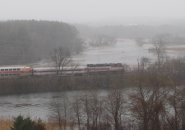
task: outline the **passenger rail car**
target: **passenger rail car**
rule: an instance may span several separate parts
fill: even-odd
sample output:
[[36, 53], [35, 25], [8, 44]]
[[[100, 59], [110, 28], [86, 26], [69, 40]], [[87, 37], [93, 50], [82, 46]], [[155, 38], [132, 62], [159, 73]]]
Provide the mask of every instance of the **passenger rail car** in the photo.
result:
[[[47, 75], [56, 75], [56, 68], [54, 67], [46, 67], [34, 68], [26, 66], [3, 66], [5, 67], [0, 67], [0, 78], [18, 77], [23, 76], [27, 76], [32, 75], [36, 76]], [[87, 64], [86, 66], [82, 66], [78, 68], [65, 67], [60, 74], [62, 76], [69, 76], [76, 75], [91, 74], [102, 72], [112, 72], [121, 71], [125, 69], [121, 63], [110, 63], [108, 64]]]
[[96, 72], [111, 71], [116, 71], [123, 70], [124, 67], [123, 66], [121, 63], [110, 63], [106, 64], [87, 64], [87, 69], [86, 67], [87, 72]]
[[25, 66], [7, 66], [5, 67], [0, 67], [0, 78], [9, 77], [10, 77], [25, 76], [32, 75], [33, 69], [31, 67]]

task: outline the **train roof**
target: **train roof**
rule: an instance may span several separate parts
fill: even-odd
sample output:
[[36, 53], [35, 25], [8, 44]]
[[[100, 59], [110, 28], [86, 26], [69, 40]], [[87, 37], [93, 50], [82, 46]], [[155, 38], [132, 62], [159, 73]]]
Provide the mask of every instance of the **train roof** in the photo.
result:
[[20, 66], [16, 65], [18, 66], [0, 66], [0, 69], [6, 69], [19, 68], [26, 68], [30, 66]]
[[87, 67], [100, 67], [113, 66], [122, 66], [122, 64], [120, 63], [104, 63], [100, 64], [87, 64]]

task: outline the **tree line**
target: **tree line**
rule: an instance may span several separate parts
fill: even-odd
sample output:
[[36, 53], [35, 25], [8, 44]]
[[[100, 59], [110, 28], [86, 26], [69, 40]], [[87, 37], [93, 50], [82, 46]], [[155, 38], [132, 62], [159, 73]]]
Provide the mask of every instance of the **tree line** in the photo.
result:
[[37, 62], [38, 61], [45, 58], [49, 58], [52, 51], [59, 46], [61, 46], [66, 49], [67, 49], [73, 54], [81, 52], [83, 43], [82, 39], [81, 39], [77, 30], [75, 27], [66, 23], [60, 22], [41, 21], [29, 20], [18, 20], [14, 21], [10, 21], [0, 22], [0, 64], [3, 65], [21, 64]]

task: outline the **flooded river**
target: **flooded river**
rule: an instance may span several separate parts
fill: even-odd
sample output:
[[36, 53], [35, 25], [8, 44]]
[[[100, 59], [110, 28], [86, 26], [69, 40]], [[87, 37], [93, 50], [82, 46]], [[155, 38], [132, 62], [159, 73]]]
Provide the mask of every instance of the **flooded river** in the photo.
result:
[[[98, 90], [94, 91], [76, 91], [56, 92], [44, 93], [32, 94], [22, 95], [4, 96], [0, 97], [0, 117], [5, 118], [11, 118], [20, 115], [28, 116], [34, 119], [36, 119], [40, 118], [43, 120], [48, 120], [53, 113], [53, 111], [55, 108], [53, 107], [53, 103], [58, 102], [58, 103], [62, 103], [64, 97], [68, 99], [67, 101], [71, 102], [72, 103], [76, 97], [80, 97], [84, 95], [88, 95], [95, 94], [101, 98], [103, 98], [110, 92], [107, 90]], [[122, 90], [125, 98], [128, 98], [128, 94], [133, 92], [133, 88], [126, 88]]]
[[[149, 49], [153, 48], [153, 45], [148, 43], [147, 44], [139, 45], [135, 40], [131, 39], [118, 39], [116, 43], [113, 45], [105, 47], [90, 47], [85, 50], [80, 54], [73, 57], [74, 60], [80, 64], [84, 65], [88, 64], [107, 63], [121, 63], [126, 64], [133, 65], [137, 64], [137, 59], [144, 57], [151, 58], [149, 59], [155, 60], [154, 56], [153, 54], [149, 52]], [[174, 57], [185, 56], [185, 45], [168, 45], [166, 50], [167, 56], [172, 57]]]
[[[72, 60], [76, 63], [80, 65], [85, 66], [88, 64], [108, 63], [121, 63], [131, 65], [136, 65], [139, 58], [144, 57], [150, 58], [151, 60], [155, 60], [155, 56], [151, 53], [150, 54], [149, 49], [153, 48], [152, 44], [146, 43], [148, 44], [139, 45], [135, 40], [131, 39], [118, 39], [117, 42], [112, 45], [104, 47], [88, 47], [81, 53], [72, 57]], [[185, 56], [185, 45], [170, 45], [166, 46], [167, 50], [166, 51], [168, 56], [170, 57], [174, 57]], [[47, 60], [43, 60], [33, 65], [34, 67], [53, 66], [52, 62]]]
[[[89, 94], [89, 92], [85, 91], [71, 91], [69, 92], [54, 92], [48, 93], [32, 94], [22, 95], [4, 96], [0, 97], [0, 117], [5, 118], [9, 118], [14, 117], [18, 115], [21, 115], [28, 116], [34, 119], [39, 118], [46, 120], [53, 114], [53, 109], [54, 109], [52, 105], [55, 102], [61, 102], [65, 95], [71, 103], [77, 96], [83, 96], [81, 95]], [[107, 95], [108, 92], [105, 90], [99, 90], [97, 91], [93, 91], [93, 93], [97, 93], [99, 96], [103, 96]]]
[[[50, 93], [37, 94], [33, 94], [16, 96], [8, 96], [0, 97], [0, 116], [3, 117], [10, 117], [19, 115], [19, 114], [32, 117], [32, 118], [36, 118], [38, 117], [44, 119], [48, 119], [50, 115], [51, 115], [53, 110], [52, 109], [51, 103], [55, 100], [60, 101], [63, 97], [66, 94], [69, 99], [74, 100], [75, 96], [84, 94], [87, 91], [74, 91], [70, 92]], [[74, 60], [79, 63], [83, 65], [89, 64], [104, 63], [115, 63], [119, 62], [129, 64], [135, 64], [137, 63], [137, 59], [142, 57], [144, 56], [149, 58], [153, 58], [154, 56], [150, 53], [147, 50], [153, 46], [149, 44], [145, 44], [141, 46], [140, 46], [133, 40], [127, 39], [123, 39], [125, 40], [118, 40], [117, 43], [111, 46], [106, 47], [92, 48], [88, 48], [82, 53], [73, 57]], [[185, 56], [185, 51], [177, 51], [179, 47], [180, 48], [183, 49], [185, 46], [181, 45], [182, 46], [170, 46], [168, 51], [168, 55], [172, 57], [183, 56]], [[104, 95], [108, 92], [104, 90], [101, 90], [97, 92], [100, 95]], [[39, 65], [43, 65], [42, 63]]]

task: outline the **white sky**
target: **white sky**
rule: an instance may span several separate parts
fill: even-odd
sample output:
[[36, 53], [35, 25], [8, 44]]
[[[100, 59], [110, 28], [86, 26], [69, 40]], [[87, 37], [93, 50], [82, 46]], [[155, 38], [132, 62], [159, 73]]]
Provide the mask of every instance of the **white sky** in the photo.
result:
[[24, 19], [50, 20], [56, 20], [68, 22], [90, 22], [103, 20], [108, 19], [114, 19], [114, 18], [118, 19], [122, 17], [152, 17], [184, 19], [185, 17], [185, 0], [0, 0], [0, 20]]

